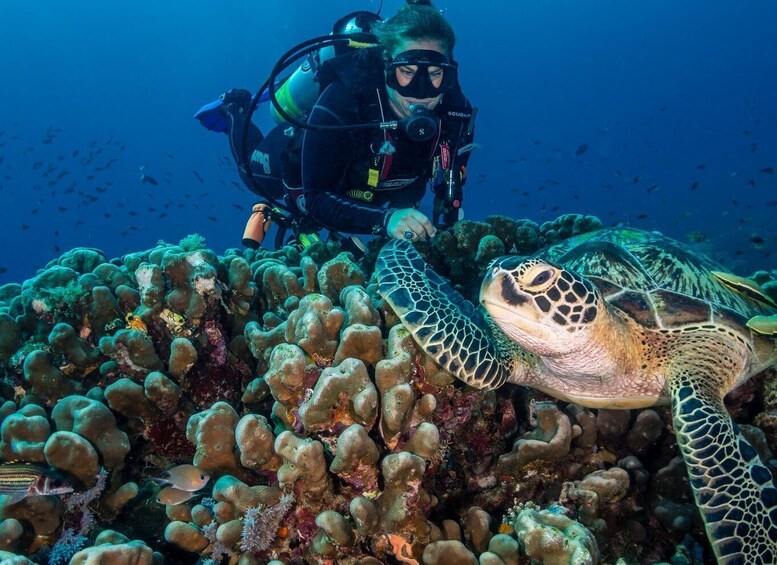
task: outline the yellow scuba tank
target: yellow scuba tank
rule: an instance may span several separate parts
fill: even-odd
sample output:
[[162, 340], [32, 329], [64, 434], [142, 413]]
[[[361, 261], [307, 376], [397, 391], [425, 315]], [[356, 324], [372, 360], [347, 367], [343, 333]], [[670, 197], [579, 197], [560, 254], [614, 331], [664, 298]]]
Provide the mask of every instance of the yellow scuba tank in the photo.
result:
[[[316, 76], [319, 68], [325, 61], [348, 52], [351, 48], [344, 46], [333, 46], [329, 45], [311, 54], [275, 91], [276, 100], [286, 113], [296, 119], [308, 113], [313, 106], [320, 93]], [[357, 11], [346, 15], [334, 24], [331, 35], [358, 33], [369, 33], [372, 24], [381, 20], [377, 14], [365, 11]], [[271, 104], [271, 113], [275, 122], [279, 124], [287, 123], [285, 119], [280, 115], [273, 104]]]
[[[315, 80], [317, 65], [310, 64], [314, 58], [312, 54], [303, 62], [275, 92], [276, 98], [283, 110], [294, 118], [298, 118], [309, 110], [313, 105], [319, 94], [318, 85]], [[279, 124], [287, 122], [278, 112], [272, 103], [270, 107], [273, 120]], [[320, 57], [326, 55], [326, 51], [333, 51], [332, 47], [327, 47], [322, 49], [316, 54]], [[321, 62], [326, 61], [325, 57]]]

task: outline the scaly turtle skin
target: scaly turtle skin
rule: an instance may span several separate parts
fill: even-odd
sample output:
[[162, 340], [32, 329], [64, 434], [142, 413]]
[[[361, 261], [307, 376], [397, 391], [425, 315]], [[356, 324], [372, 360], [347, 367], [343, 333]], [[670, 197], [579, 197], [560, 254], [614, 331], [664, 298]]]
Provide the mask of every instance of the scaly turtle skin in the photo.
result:
[[481, 287], [480, 300], [487, 313], [475, 308], [429, 267], [409, 242], [392, 241], [381, 251], [376, 268], [381, 292], [425, 351], [456, 377], [477, 388], [496, 388], [507, 382], [533, 387], [555, 397], [592, 408], [636, 408], [671, 403], [675, 433], [688, 469], [694, 494], [704, 520], [708, 536], [719, 563], [777, 563], [777, 492], [770, 473], [730, 418], [723, 403], [724, 395], [752, 376], [777, 364], [777, 334], [774, 330], [777, 307], [757, 286], [732, 274], [683, 245], [659, 234], [615, 227], [583, 235], [545, 249], [528, 258], [506, 256], [492, 262]]

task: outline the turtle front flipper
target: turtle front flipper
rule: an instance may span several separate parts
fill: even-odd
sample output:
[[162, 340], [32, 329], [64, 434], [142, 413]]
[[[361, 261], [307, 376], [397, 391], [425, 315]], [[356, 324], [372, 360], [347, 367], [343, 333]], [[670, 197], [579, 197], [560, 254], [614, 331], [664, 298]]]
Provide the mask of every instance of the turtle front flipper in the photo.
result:
[[761, 462], [756, 451], [741, 434], [725, 408], [719, 386], [720, 380], [715, 367], [708, 360], [698, 359], [694, 369], [685, 357], [684, 367], [669, 378], [669, 384], [676, 437], [686, 463], [695, 499], [703, 517], [708, 537], [719, 563], [773, 564], [777, 562], [777, 492], [770, 472]]
[[442, 367], [469, 385], [479, 388], [491, 389], [499, 387], [510, 378], [516, 364], [515, 346], [493, 325], [488, 324], [482, 312], [477, 310], [429, 266], [410, 243], [394, 240], [382, 248], [376, 264], [376, 270], [380, 292], [421, 347]]

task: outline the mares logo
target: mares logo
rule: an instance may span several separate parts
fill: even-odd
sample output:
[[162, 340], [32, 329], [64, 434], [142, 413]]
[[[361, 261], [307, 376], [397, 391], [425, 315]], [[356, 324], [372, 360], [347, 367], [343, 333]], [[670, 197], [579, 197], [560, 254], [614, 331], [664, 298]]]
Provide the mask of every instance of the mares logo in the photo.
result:
[[360, 200], [368, 202], [372, 201], [374, 197], [373, 191], [369, 190], [362, 190], [354, 189], [346, 192], [346, 195], [351, 198]]
[[251, 156], [251, 162], [256, 163], [262, 166], [264, 173], [269, 175], [271, 173], [270, 164], [270, 159], [269, 154], [260, 152], [261, 151], [255, 150]]

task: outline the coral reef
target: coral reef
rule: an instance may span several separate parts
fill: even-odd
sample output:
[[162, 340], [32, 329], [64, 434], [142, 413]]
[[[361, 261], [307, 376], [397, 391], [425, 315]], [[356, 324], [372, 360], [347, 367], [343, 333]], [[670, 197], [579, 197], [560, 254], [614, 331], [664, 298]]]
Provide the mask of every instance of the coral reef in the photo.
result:
[[[28, 496], [19, 501], [0, 500], [0, 555], [5, 562], [92, 563], [372, 563], [476, 564], [629, 562], [691, 562], [710, 555], [665, 409], [595, 410], [547, 399], [540, 393], [508, 386], [494, 392], [467, 388], [425, 356], [381, 298], [371, 277], [378, 243], [359, 261], [332, 243], [318, 243], [305, 250], [229, 250], [219, 257], [193, 235], [177, 245], [165, 244], [111, 261], [97, 250], [82, 248], [66, 252], [27, 282], [0, 287], [0, 458], [39, 465], [63, 475], [76, 492], [57, 496]], [[428, 260], [466, 294], [473, 295], [490, 260], [505, 253], [527, 254], [555, 241], [601, 227], [598, 218], [567, 214], [543, 225], [496, 215], [481, 222], [462, 221], [429, 242], [416, 244]], [[777, 384], [769, 374], [732, 402], [741, 425], [768, 462], [777, 446]], [[158, 501], [162, 471], [183, 463], [194, 464], [212, 477], [200, 492], [181, 491], [185, 500]], [[753, 276], [770, 293], [775, 279], [765, 270]]]

